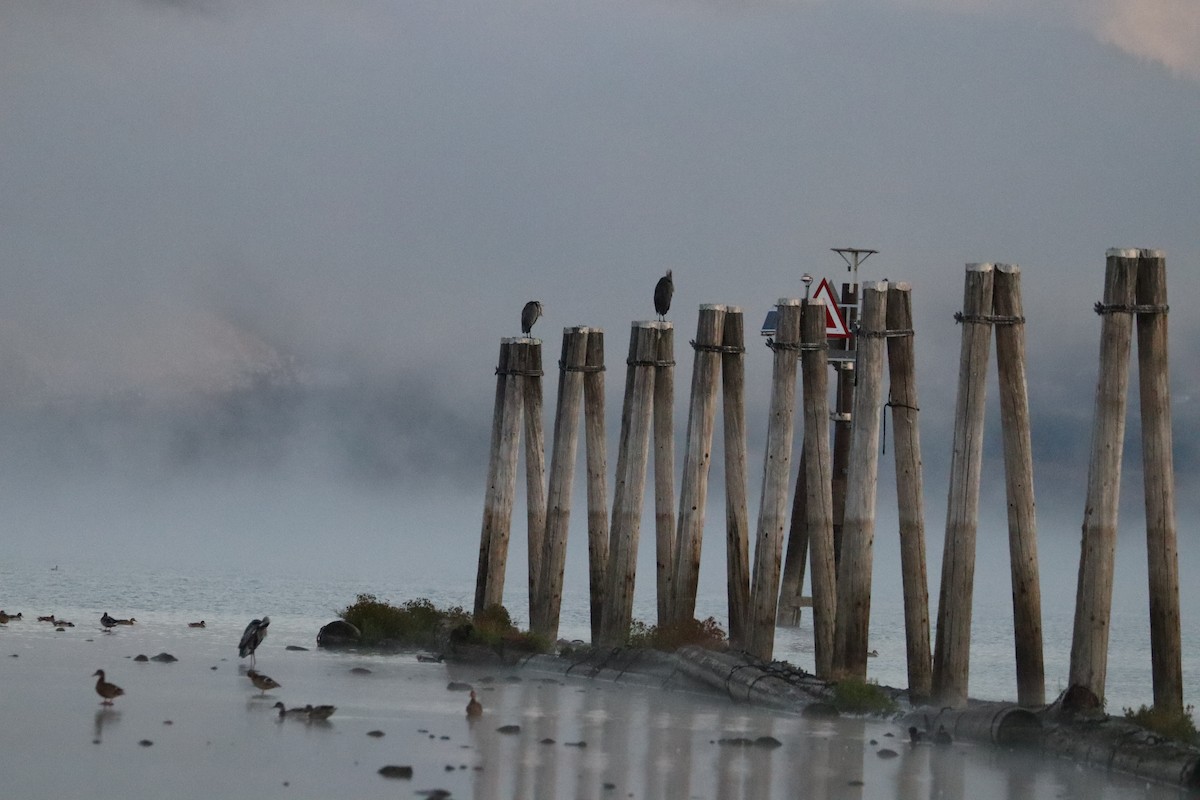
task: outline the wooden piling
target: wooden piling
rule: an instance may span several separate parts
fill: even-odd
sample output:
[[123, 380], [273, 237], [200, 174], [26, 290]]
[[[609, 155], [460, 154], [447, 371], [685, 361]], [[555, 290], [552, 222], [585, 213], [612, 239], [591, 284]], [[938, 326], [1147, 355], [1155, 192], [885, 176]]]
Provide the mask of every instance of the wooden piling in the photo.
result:
[[516, 344], [524, 411], [525, 444], [527, 532], [528, 554], [528, 596], [531, 609], [544, 594], [540, 584], [544, 573], [544, 564], [546, 521], [546, 472], [543, 418], [542, 345], [541, 339], [525, 338]]
[[777, 627], [799, 627], [803, 600], [803, 589], [807, 558], [808, 544], [806, 475], [806, 454], [802, 446], [800, 456], [793, 495], [786, 548], [784, 558], [777, 621]]
[[571, 509], [572, 489], [577, 452], [578, 433], [587, 349], [588, 331], [586, 327], [564, 328], [559, 370], [558, 389], [547, 500], [546, 525], [544, 544], [543, 576], [540, 583], [541, 593], [530, 607], [531, 628], [551, 641], [556, 641], [559, 627], [568, 530]]
[[818, 300], [807, 300], [804, 309], [802, 365], [803, 373], [803, 392], [805, 480], [810, 570], [813, 601], [814, 655], [816, 675], [823, 679], [833, 679], [837, 593], [833, 527], [832, 460], [829, 433], [829, 415], [825, 311], [824, 304]]
[[604, 330], [599, 328], [589, 328], [587, 336], [584, 381], [584, 404], [587, 486], [590, 622], [591, 642], [595, 645], [600, 643], [603, 599], [607, 583], [608, 545], [607, 445], [605, 431], [605, 387]]
[[995, 268], [993, 304], [1002, 428], [1003, 432], [1014, 630], [1014, 640], [1018, 704], [1028, 707], [1045, 705], [1045, 683], [1039, 573], [1030, 421], [1025, 364], [1025, 346], [1023, 306], [1020, 288], [1020, 269], [1017, 265], [997, 264]]
[[885, 343], [888, 283], [863, 283], [863, 306], [857, 338], [858, 384], [855, 390], [853, 410], [854, 425], [852, 431], [840, 560], [837, 569], [837, 604], [835, 634], [835, 675], [866, 680], [867, 670], [873, 546], [882, 402], [882, 378]]
[[668, 624], [671, 618], [672, 586], [674, 571], [675, 541], [674, 452], [674, 347], [673, 323], [667, 322], [658, 331], [654, 377], [653, 422], [656, 540], [656, 595], [659, 626]]
[[474, 614], [478, 616], [489, 606], [501, 604], [516, 483], [516, 473], [522, 416], [521, 401], [521, 385], [516, 374], [515, 339], [502, 339], [497, 369], [497, 383], [485, 505], [482, 524], [480, 554], [475, 597]]
[[[854, 398], [857, 381], [855, 360], [840, 360], [833, 363], [836, 377], [835, 404], [833, 417], [832, 484], [833, 519], [835, 566], [840, 563], [840, 558], [844, 525], [846, 496], [850, 457], [850, 446], [853, 427], [856, 423], [853, 417]], [[845, 324], [851, 332], [858, 326], [859, 285], [855, 283], [842, 283], [840, 306]], [[857, 337], [852, 334], [845, 342], [847, 348], [852, 351], [857, 348]]]
[[801, 305], [799, 300], [784, 298], [778, 301], [778, 316], [774, 347], [771, 397], [760, 507], [756, 536], [753, 579], [751, 591], [752, 613], [748, 651], [759, 659], [772, 660], [783, 538], [786, 514], [796, 400], [797, 353], [800, 336]]
[[960, 317], [963, 327], [948, 501], [933, 672], [934, 693], [940, 703], [957, 709], [966, 705], [968, 695], [971, 617], [986, 390], [986, 377], [990, 349], [993, 272], [993, 264], [968, 264], [966, 272], [963, 310]]
[[658, 331], [664, 323], [642, 320], [632, 324], [616, 473], [605, 594], [602, 620], [601, 643], [606, 646], [620, 646], [626, 642], [631, 621], [642, 507], [643, 503], [651, 424]]
[[673, 557], [675, 569], [671, 607], [671, 621], [678, 625], [694, 618], [698, 584], [717, 396], [717, 381], [721, 365], [721, 353], [726, 309], [724, 305], [707, 304], [700, 306], [696, 337], [693, 343], [694, 354], [690, 401], [681, 487], [676, 547]]
[[747, 477], [747, 447], [744, 384], [744, 321], [741, 307], [728, 306], [724, 317], [722, 342], [724, 346], [721, 365], [722, 383], [722, 409], [726, 510], [728, 633], [730, 643], [736, 647], [744, 647], [747, 641], [750, 611], [750, 574], [748, 546]]
[[1168, 349], [1166, 257], [1159, 250], [1142, 250], [1139, 254], [1136, 288], [1139, 385], [1147, 541], [1152, 669], [1154, 706], [1158, 711], [1183, 712], [1179, 578], [1175, 505]]
[[888, 339], [888, 358], [894, 453], [903, 593], [909, 697], [915, 705], [929, 701], [932, 688], [932, 664], [923, 501], [923, 473], [919, 431], [919, 406], [915, 378], [916, 374], [910, 283], [890, 283], [887, 304], [887, 329], [895, 334]]
[[1102, 317], [1100, 357], [1082, 538], [1069, 677], [1069, 686], [1081, 686], [1091, 691], [1100, 702], [1104, 700], [1115, 550], [1117, 535], [1121, 466], [1125, 427], [1133, 321], [1129, 309], [1134, 305], [1139, 251], [1114, 249], [1107, 251], [1105, 285], [1102, 304], [1098, 307]]

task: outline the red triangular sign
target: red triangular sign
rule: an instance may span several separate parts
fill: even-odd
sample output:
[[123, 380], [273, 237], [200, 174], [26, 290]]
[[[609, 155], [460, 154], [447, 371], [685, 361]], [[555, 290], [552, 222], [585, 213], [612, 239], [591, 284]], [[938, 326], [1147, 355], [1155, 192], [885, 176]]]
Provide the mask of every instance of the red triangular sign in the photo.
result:
[[849, 338], [850, 333], [843, 317], [831, 284], [827, 278], [823, 278], [814, 294], [812, 299], [822, 299], [825, 305], [826, 315], [826, 332], [827, 338]]

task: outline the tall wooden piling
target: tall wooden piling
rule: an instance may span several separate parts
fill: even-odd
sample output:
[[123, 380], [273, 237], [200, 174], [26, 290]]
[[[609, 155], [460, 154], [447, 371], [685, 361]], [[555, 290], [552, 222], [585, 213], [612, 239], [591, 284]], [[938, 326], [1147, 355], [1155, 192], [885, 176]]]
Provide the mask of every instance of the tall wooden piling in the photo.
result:
[[654, 378], [653, 416], [656, 554], [656, 579], [658, 623], [664, 625], [670, 622], [675, 549], [674, 442], [674, 331], [672, 323], [665, 322], [658, 332]]
[[560, 617], [567, 539], [571, 507], [572, 489], [577, 452], [578, 433], [587, 349], [588, 329], [584, 327], [564, 328], [559, 370], [558, 389], [547, 500], [546, 527], [544, 542], [543, 578], [540, 583], [541, 594], [530, 606], [531, 628], [551, 641], [557, 639]]
[[867, 668], [874, 527], [878, 475], [879, 441], [881, 421], [883, 360], [885, 351], [887, 282], [863, 283], [863, 307], [857, 339], [858, 363], [858, 384], [855, 391], [853, 411], [855, 422], [852, 431], [840, 560], [837, 572], [837, 604], [835, 634], [835, 674], [866, 680]]
[[[857, 382], [855, 359], [834, 361], [836, 380], [832, 460], [832, 496], [835, 566], [840, 562], [840, 558], [844, 525], [846, 496], [850, 457], [850, 446], [853, 427], [856, 423], [853, 417], [854, 398]], [[852, 332], [858, 325], [859, 285], [855, 283], [843, 283], [841, 289], [840, 305], [847, 328]], [[852, 335], [846, 342], [848, 348], [853, 351], [857, 346], [857, 337]]]
[[599, 328], [589, 328], [587, 338], [584, 377], [584, 401], [587, 489], [590, 617], [592, 644], [600, 643], [603, 600], [607, 582], [608, 544], [607, 446], [605, 432], [605, 387], [604, 330]]
[[1139, 385], [1147, 542], [1153, 694], [1155, 708], [1162, 711], [1183, 712], [1179, 583], [1172, 446], [1172, 421], [1169, 390], [1167, 304], [1165, 255], [1159, 250], [1142, 250], [1139, 254], [1136, 290]]
[[1069, 677], [1069, 685], [1086, 687], [1100, 702], [1104, 700], [1121, 473], [1133, 324], [1129, 311], [1134, 304], [1139, 251], [1114, 249], [1107, 252], [1104, 296], [1098, 310], [1102, 315], [1100, 360], [1092, 435]]
[[626, 641], [631, 620], [637, 556], [651, 425], [655, 368], [659, 330], [665, 323], [643, 321], [632, 324], [615, 481], [605, 596], [602, 617], [601, 643], [606, 646], [619, 646]]
[[546, 521], [546, 472], [543, 421], [542, 344], [540, 339], [526, 338], [516, 342], [524, 411], [525, 439], [526, 490], [528, 561], [528, 595], [531, 608], [544, 595], [540, 584], [544, 574], [544, 564]]
[[726, 309], [724, 305], [707, 304], [700, 306], [696, 337], [693, 342], [694, 356], [690, 400], [681, 488], [676, 546], [673, 561], [675, 568], [670, 620], [677, 624], [693, 619], [695, 612], [715, 417], [717, 393], [717, 379], [720, 371]]
[[830, 444], [825, 311], [824, 304], [818, 300], [808, 300], [804, 308], [802, 356], [803, 384], [805, 482], [813, 609], [815, 671], [819, 678], [832, 679], [834, 670], [834, 645], [837, 601], [832, 488], [832, 456]]
[[1020, 269], [1017, 265], [997, 264], [995, 268], [993, 304], [1006, 481], [1011, 578], [1014, 621], [1014, 639], [1018, 704], [1031, 707], [1045, 705], [1045, 683], [1041, 607], [1030, 422], [1025, 364], [1025, 345], [1023, 307], [1020, 289]]
[[887, 305], [888, 353], [890, 391], [889, 404], [892, 412], [894, 452], [904, 610], [909, 697], [915, 705], [929, 700], [932, 688], [932, 665], [923, 500], [923, 474], [919, 432], [919, 406], [917, 393], [910, 283], [889, 284]]
[[948, 501], [933, 671], [934, 693], [939, 703], [956, 708], [966, 706], [968, 692], [971, 618], [986, 389], [986, 376], [990, 350], [993, 271], [993, 264], [968, 264], [966, 272], [963, 310], [960, 317], [963, 327]]
[[796, 399], [797, 353], [800, 337], [801, 305], [797, 299], [779, 299], [776, 335], [772, 345], [774, 349], [771, 396], [760, 507], [755, 543], [753, 580], [751, 591], [752, 613], [748, 652], [766, 661], [772, 659], [784, 528], [786, 523], [787, 493], [790, 471]]
[[502, 339], [497, 369], [497, 380], [487, 486], [482, 526], [480, 552], [475, 597], [474, 612], [477, 616], [490, 606], [502, 603], [505, 572], [516, 483], [516, 469], [522, 417], [520, 381], [515, 373], [517, 366], [515, 339]]
[[800, 623], [803, 600], [803, 589], [808, 550], [806, 471], [806, 454], [802, 446], [793, 495], [788, 534], [784, 558], [777, 621], [777, 627], [797, 627]]
[[735, 647], [744, 647], [747, 641], [750, 611], [750, 574], [748, 546], [747, 475], [747, 452], [744, 367], [745, 354], [743, 313], [741, 308], [728, 306], [724, 317], [722, 342], [724, 346], [721, 362], [726, 519], [728, 627], [729, 640]]

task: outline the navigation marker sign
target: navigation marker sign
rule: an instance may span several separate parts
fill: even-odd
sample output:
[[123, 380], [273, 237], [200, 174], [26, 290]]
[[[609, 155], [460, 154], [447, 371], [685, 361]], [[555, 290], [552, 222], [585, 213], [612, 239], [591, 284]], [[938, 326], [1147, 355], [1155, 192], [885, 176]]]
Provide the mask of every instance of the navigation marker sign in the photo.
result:
[[813, 298], [823, 300], [826, 312], [826, 338], [849, 338], [850, 334], [842, 314], [831, 284], [827, 278], [823, 278], [813, 295]]

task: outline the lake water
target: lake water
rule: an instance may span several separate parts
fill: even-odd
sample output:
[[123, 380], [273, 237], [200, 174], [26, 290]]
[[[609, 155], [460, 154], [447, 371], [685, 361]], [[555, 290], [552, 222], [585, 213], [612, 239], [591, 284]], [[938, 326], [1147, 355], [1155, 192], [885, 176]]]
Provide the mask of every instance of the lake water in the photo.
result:
[[[54, 614], [84, 628], [98, 628], [101, 613], [164, 624], [166, 630], [200, 618], [238, 632], [250, 618], [270, 615], [275, 636], [286, 634], [301, 644], [314, 644], [317, 630], [363, 592], [394, 603], [424, 596], [441, 606], [456, 605], [472, 608], [474, 573], [459, 580], [431, 572], [415, 564], [399, 565], [386, 580], [346, 576], [318, 577], [272, 570], [268, 559], [251, 570], [147, 570], [83, 561], [59, 564], [55, 567], [0, 566], [0, 607], [11, 613], [24, 612], [23, 625], [34, 625], [36, 616]], [[1145, 612], [1117, 609], [1113, 617], [1108, 671], [1107, 706], [1111, 713], [1152, 702], [1148, 630]], [[977, 601], [972, 637], [970, 695], [978, 699], [1015, 700], [1011, 610], [1005, 605], [981, 609]], [[901, 605], [876, 601], [871, 611], [871, 647], [880, 654], [869, 662], [869, 679], [897, 688], [906, 686], [905, 645]], [[1067, 604], [1046, 603], [1043, 612], [1047, 698], [1052, 699], [1065, 688], [1069, 659], [1073, 609]], [[777, 630], [775, 657], [807, 670], [814, 669], [810, 609], [805, 609], [800, 628]], [[569, 589], [564, 595], [560, 636], [566, 639], [589, 638], [587, 595]], [[1200, 705], [1200, 642], [1184, 637], [1185, 704]], [[712, 593], [698, 597], [697, 616], [725, 620], [725, 595]], [[527, 604], [510, 589], [505, 599], [517, 624], [527, 626]], [[652, 597], [635, 601], [634, 617], [653, 623], [655, 615]]]

